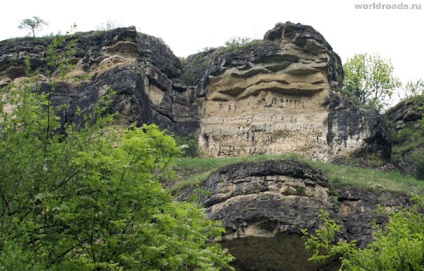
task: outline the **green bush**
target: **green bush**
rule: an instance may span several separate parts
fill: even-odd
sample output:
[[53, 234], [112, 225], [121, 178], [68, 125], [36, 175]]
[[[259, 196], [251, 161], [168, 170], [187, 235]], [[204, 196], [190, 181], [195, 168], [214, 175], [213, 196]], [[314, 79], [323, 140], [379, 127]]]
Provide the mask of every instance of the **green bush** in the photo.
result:
[[414, 151], [413, 152], [411, 156], [413, 165], [415, 166], [415, 177], [420, 180], [424, 180], [424, 149], [421, 148]]
[[309, 234], [306, 230], [302, 230], [306, 249], [314, 251], [309, 260], [319, 261], [324, 262], [330, 259], [339, 258], [342, 264], [341, 270], [362, 271], [370, 271], [403, 270], [407, 271], [424, 270], [424, 216], [421, 209], [424, 207], [424, 198], [414, 197], [415, 204], [412, 208], [399, 210], [400, 211], [390, 213], [382, 211], [385, 215], [389, 217], [389, 222], [383, 227], [374, 224], [373, 241], [364, 248], [358, 248], [355, 241], [350, 242], [336, 241], [336, 237], [340, 232], [340, 226], [330, 219], [328, 213], [323, 212], [318, 216], [322, 222], [322, 226], [313, 234]]
[[[196, 204], [174, 202], [169, 191], [164, 189], [158, 180], [167, 178], [172, 172], [171, 168], [174, 158], [180, 155], [180, 150], [172, 137], [159, 130], [156, 125], [144, 125], [139, 128], [131, 128], [122, 134], [110, 127], [113, 117], [104, 113], [111, 100], [109, 96], [104, 96], [85, 119], [90, 121], [81, 127], [71, 124], [63, 124], [64, 135], [55, 132], [61, 126], [50, 103], [50, 93], [39, 93], [33, 90], [37, 83], [36, 76], [30, 76], [22, 85], [0, 89], [0, 270], [172, 270], [223, 270], [233, 258], [213, 240], [221, 236], [224, 230], [219, 223], [210, 221]], [[53, 72], [65, 75], [70, 51], [65, 48], [65, 53], [60, 53], [60, 42], [54, 42], [47, 52], [48, 68], [48, 82], [53, 90], [57, 83], [52, 76]]]
[[185, 136], [181, 136], [174, 134], [172, 134], [172, 136], [181, 150], [183, 158], [184, 157], [198, 157], [199, 155], [198, 141], [197, 140], [196, 135], [192, 134], [192, 135]]

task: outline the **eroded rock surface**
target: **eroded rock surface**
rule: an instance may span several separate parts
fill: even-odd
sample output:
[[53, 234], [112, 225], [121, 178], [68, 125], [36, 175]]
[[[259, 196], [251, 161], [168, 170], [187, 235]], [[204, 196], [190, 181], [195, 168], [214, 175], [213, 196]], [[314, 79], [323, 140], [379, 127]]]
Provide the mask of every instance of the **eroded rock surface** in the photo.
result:
[[[156, 123], [160, 128], [169, 130], [179, 134], [191, 134], [197, 131], [199, 127], [198, 112], [198, 105], [193, 102], [195, 94], [194, 87], [188, 87], [180, 82], [180, 61], [163, 41], [152, 36], [138, 33], [134, 26], [107, 31], [80, 33], [76, 33], [77, 42], [74, 48], [75, 54], [70, 61], [76, 66], [67, 76], [69, 80], [63, 81], [59, 80], [58, 86], [52, 94], [53, 105], [69, 105], [61, 116], [63, 121], [76, 122], [82, 121], [75, 115], [76, 107], [80, 108], [83, 114], [90, 111], [103, 95], [107, 94], [111, 90], [115, 91], [116, 95], [110, 111], [118, 112], [116, 123], [125, 127], [131, 124]], [[25, 75], [24, 59], [28, 55], [33, 70], [37, 69], [46, 74], [46, 50], [51, 41], [50, 37], [43, 39], [26, 39], [15, 41], [0, 41], [0, 87], [6, 86], [12, 82], [16, 82]], [[43, 91], [48, 87], [45, 81], [40, 83]]]
[[202, 203], [206, 208], [210, 218], [222, 221], [227, 231], [221, 243], [237, 258], [234, 264], [236, 270], [243, 271], [295, 270], [299, 271], [328, 270], [338, 270], [338, 262], [322, 264], [306, 261], [310, 255], [305, 251], [301, 235], [301, 228], [312, 232], [320, 226], [317, 216], [321, 210], [329, 212], [332, 219], [342, 226], [342, 231], [339, 237], [346, 240], [357, 240], [361, 248], [370, 242], [373, 230], [372, 223], [382, 224], [387, 221], [384, 216], [378, 215], [377, 210], [378, 205], [388, 210], [392, 210], [409, 204], [408, 197], [382, 190], [368, 191], [353, 187], [336, 187], [330, 188], [325, 176], [306, 165], [295, 161], [282, 160], [258, 163], [238, 164], [225, 167], [212, 174], [202, 183], [201, 188], [206, 191]]
[[393, 144], [392, 163], [403, 172], [407, 174], [413, 174], [420, 179], [424, 179], [424, 167], [422, 167], [422, 157], [420, 160], [420, 153], [424, 153], [424, 142], [423, 138], [424, 134], [422, 118], [424, 114], [424, 95], [409, 98], [402, 101], [394, 107], [388, 110], [385, 114], [392, 132], [393, 138]]
[[[343, 72], [340, 59], [320, 33], [309, 26], [287, 22], [278, 24], [265, 34], [264, 40], [254, 42], [238, 48], [217, 48], [191, 56], [181, 62], [160, 39], [136, 32], [134, 27], [122, 28], [101, 32], [76, 33], [75, 55], [70, 59], [76, 66], [68, 75], [68, 80], [59, 82], [51, 97], [54, 105], [66, 104], [68, 108], [60, 113], [63, 122], [81, 122], [81, 118], [75, 114], [77, 107], [84, 113], [90, 112], [99, 99], [112, 89], [117, 93], [109, 112], [119, 112], [116, 123], [126, 127], [131, 124], [156, 123], [159, 127], [181, 135], [197, 135], [201, 151], [205, 156], [240, 156], [256, 154], [276, 154], [296, 152], [309, 157], [326, 161], [338, 156], [347, 156], [362, 152], [379, 152], [383, 158], [389, 158], [391, 142], [383, 119], [373, 110], [359, 109], [334, 91], [341, 87]], [[28, 55], [33, 68], [46, 74], [46, 50], [51, 38], [0, 41], [0, 88], [19, 81], [25, 74], [24, 58]], [[42, 90], [47, 88], [46, 79], [41, 84]]]
[[[255, 43], [235, 51], [222, 53], [218, 50], [213, 50], [188, 58], [192, 73], [199, 83], [200, 93], [205, 95], [201, 116], [200, 147], [207, 156], [242, 156], [254, 154], [275, 154], [297, 152], [316, 159], [328, 160], [338, 156], [347, 155], [363, 150], [375, 152], [379, 150], [384, 158], [390, 157], [390, 137], [383, 118], [372, 110], [359, 109], [333, 91], [342, 87], [343, 73], [340, 59], [323, 37], [311, 27], [287, 22], [278, 24], [265, 34], [264, 41]], [[203, 67], [203, 78], [200, 72], [192, 67]]]
[[[324, 160], [366, 152], [380, 153], [383, 158], [389, 158], [391, 142], [384, 120], [376, 111], [358, 108], [335, 91], [340, 88], [343, 77], [340, 59], [321, 35], [311, 27], [287, 22], [278, 24], [266, 34], [264, 40], [229, 52], [218, 48], [188, 57], [183, 64], [160, 39], [136, 32], [135, 27], [121, 28], [104, 32], [77, 33], [76, 55], [71, 59], [76, 68], [68, 75], [69, 80], [59, 82], [51, 97], [54, 105], [69, 105], [60, 115], [63, 122], [82, 122], [75, 112], [78, 107], [83, 112], [90, 112], [100, 98], [112, 89], [116, 92], [110, 111], [118, 112], [116, 124], [126, 126], [130, 124], [155, 123], [160, 127], [181, 135], [198, 134], [200, 146], [206, 156], [238, 156], [263, 153], [270, 154], [297, 152], [313, 158]], [[373, 192], [352, 188], [334, 187], [331, 191], [325, 176], [305, 165], [291, 161], [277, 161], [226, 167], [213, 174], [202, 184], [202, 189], [211, 193], [202, 200], [211, 218], [222, 220], [227, 231], [222, 243], [237, 257], [236, 270], [333, 270], [331, 266], [319, 266], [306, 260], [308, 256], [300, 239], [300, 229], [315, 230], [319, 225], [316, 216], [322, 209], [331, 213], [331, 218], [344, 225], [342, 238], [359, 240], [360, 245], [368, 243], [372, 230], [368, 223], [377, 218], [379, 223], [385, 219], [376, 217], [374, 211], [379, 203], [388, 209], [407, 204], [405, 198], [386, 192]], [[46, 66], [45, 51], [50, 41], [46, 39], [26, 39], [0, 42], [0, 88], [17, 82], [25, 75], [24, 56], [29, 56], [32, 66], [45, 74]], [[45, 77], [40, 83], [41, 91], [46, 91], [49, 86]]]
[[307, 166], [293, 161], [286, 161], [274, 162], [270, 161], [256, 164], [244, 164], [228, 166], [214, 173], [200, 186], [210, 192], [210, 197], [204, 198], [203, 205], [208, 208], [208, 212], [211, 219], [222, 221], [226, 231], [222, 245], [227, 248], [236, 258], [236, 265], [239, 270], [313, 270], [317, 268], [316, 264], [307, 261], [308, 256], [300, 239], [300, 230], [304, 228], [312, 229], [317, 227], [316, 217], [321, 209], [331, 211], [332, 203], [328, 201], [329, 193], [327, 181], [323, 175]]

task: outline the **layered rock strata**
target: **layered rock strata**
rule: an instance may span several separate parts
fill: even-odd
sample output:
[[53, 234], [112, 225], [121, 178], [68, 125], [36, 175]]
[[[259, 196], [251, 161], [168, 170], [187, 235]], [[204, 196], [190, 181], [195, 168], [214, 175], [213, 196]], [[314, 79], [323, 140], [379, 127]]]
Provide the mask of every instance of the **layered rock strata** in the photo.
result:
[[[67, 105], [67, 110], [63, 111], [61, 116], [63, 121], [70, 122], [81, 122], [80, 118], [74, 114], [79, 107], [82, 113], [90, 112], [99, 99], [111, 90], [116, 92], [110, 112], [119, 112], [115, 124], [126, 126], [131, 124], [156, 123], [160, 128], [169, 130], [179, 134], [191, 134], [198, 130], [199, 124], [198, 105], [193, 102], [196, 95], [194, 87], [189, 87], [180, 82], [180, 61], [163, 41], [152, 36], [138, 33], [134, 27], [116, 29], [109, 31], [101, 31], [74, 34], [77, 41], [74, 48], [75, 52], [70, 61], [76, 66], [67, 76], [66, 82], [56, 77], [59, 82], [51, 96], [54, 105]], [[16, 41], [0, 41], [0, 87], [4, 87], [13, 82], [19, 82], [19, 78], [25, 76], [25, 57], [29, 57], [32, 68], [46, 74], [47, 65], [46, 60], [46, 51], [52, 38], [34, 39], [29, 38]], [[48, 88], [46, 77], [44, 81], [39, 82], [43, 91]], [[58, 47], [58, 52], [63, 49]]]
[[344, 101], [334, 90], [340, 89], [343, 78], [343, 71], [340, 59], [320, 33], [311, 27], [287, 22], [276, 26], [265, 34], [264, 41], [254, 43], [239, 50], [220, 54], [215, 51], [210, 51], [215, 60], [209, 66], [200, 60], [196, 65], [206, 65], [204, 76], [199, 78], [201, 91], [205, 96], [201, 116], [200, 147], [207, 156], [242, 156], [256, 154], [275, 154], [295, 152], [320, 160], [326, 160], [339, 156], [348, 155], [360, 150], [381, 151], [383, 157], [390, 157], [390, 139], [383, 119], [373, 110], [359, 109], [353, 105]]
[[309, 254], [305, 251], [300, 229], [305, 229], [312, 232], [320, 226], [320, 222], [317, 217], [321, 210], [329, 212], [332, 219], [342, 226], [341, 239], [358, 241], [358, 245], [362, 247], [371, 241], [373, 229], [372, 223], [383, 224], [387, 218], [377, 214], [378, 205], [387, 210], [403, 207], [409, 204], [408, 197], [385, 191], [367, 191], [352, 187], [330, 187], [324, 175], [304, 164], [295, 161], [281, 160], [256, 163], [231, 165], [223, 168], [210, 175], [200, 186], [208, 195], [203, 196], [202, 203], [206, 208], [210, 218], [221, 221], [226, 230], [222, 243], [236, 258], [234, 265], [238, 271], [266, 271], [273, 270], [286, 271], [338, 270], [338, 262], [329, 262], [322, 264], [308, 261]]
[[[324, 161], [363, 152], [379, 152], [383, 158], [390, 158], [390, 137], [383, 119], [376, 111], [358, 108], [334, 91], [341, 87], [343, 73], [340, 59], [323, 37], [313, 27], [288, 22], [279, 24], [265, 34], [264, 40], [252, 42], [241, 46], [212, 49], [189, 57], [181, 62], [159, 38], [135, 32], [135, 27], [123, 28], [100, 32], [76, 33], [75, 54], [70, 61], [76, 66], [67, 76], [69, 80], [59, 81], [51, 96], [54, 105], [69, 105], [60, 114], [63, 122], [81, 122], [81, 118], [75, 114], [78, 107], [83, 114], [91, 111], [100, 98], [111, 90], [116, 92], [110, 112], [118, 112], [116, 124], [126, 126], [131, 124], [156, 123], [159, 127], [180, 135], [196, 135], [202, 153], [206, 156], [240, 156], [258, 154], [277, 154], [295, 152]], [[27, 38], [15, 41], [0, 41], [0, 88], [19, 81], [25, 74], [25, 57], [29, 56], [32, 67], [46, 74], [47, 66], [45, 52], [52, 38], [34, 39]], [[40, 84], [42, 90], [47, 90], [46, 78]]]

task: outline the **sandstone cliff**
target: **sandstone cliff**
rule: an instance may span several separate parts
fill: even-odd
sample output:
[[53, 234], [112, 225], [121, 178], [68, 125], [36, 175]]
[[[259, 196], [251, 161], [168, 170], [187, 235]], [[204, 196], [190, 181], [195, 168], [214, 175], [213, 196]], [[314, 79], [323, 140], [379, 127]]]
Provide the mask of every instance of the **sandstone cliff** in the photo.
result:
[[[202, 153], [208, 156], [239, 156], [255, 154], [272, 154], [296, 152], [319, 160], [330, 160], [338, 156], [351, 155], [363, 152], [379, 152], [383, 158], [390, 158], [390, 137], [382, 117], [375, 111], [356, 107], [334, 91], [340, 88], [343, 77], [340, 59], [323, 37], [311, 27], [288, 22], [278, 24], [265, 34], [264, 40], [250, 43], [240, 48], [218, 48], [191, 56], [181, 62], [160, 39], [136, 32], [135, 27], [123, 28], [102, 32], [78, 33], [73, 62], [76, 66], [69, 76], [80, 80], [60, 82], [52, 95], [53, 103], [69, 105], [61, 115], [63, 121], [80, 121], [75, 114], [76, 108], [81, 108], [82, 112], [88, 112], [102, 95], [113, 89], [116, 93], [111, 110], [119, 112], [116, 123], [125, 126], [129, 124], [156, 123], [159, 127], [181, 135], [197, 135]], [[29, 56], [33, 67], [43, 71], [45, 66], [45, 50], [50, 42], [49, 38], [0, 42], [0, 88], [25, 75], [24, 58]]]
[[320, 33], [311, 27], [287, 22], [278, 24], [265, 34], [264, 40], [248, 44], [242, 48], [228, 52], [221, 49], [213, 50], [189, 57], [187, 61], [187, 67], [192, 83], [198, 83], [199, 95], [205, 97], [201, 110], [199, 143], [202, 151], [209, 156], [239, 156], [255, 154], [272, 154], [298, 152], [315, 159], [330, 160], [337, 156], [349, 155], [363, 151], [380, 152], [383, 158], [390, 158], [390, 137], [383, 119], [376, 111], [357, 108], [334, 91], [342, 87], [343, 71], [340, 59]]

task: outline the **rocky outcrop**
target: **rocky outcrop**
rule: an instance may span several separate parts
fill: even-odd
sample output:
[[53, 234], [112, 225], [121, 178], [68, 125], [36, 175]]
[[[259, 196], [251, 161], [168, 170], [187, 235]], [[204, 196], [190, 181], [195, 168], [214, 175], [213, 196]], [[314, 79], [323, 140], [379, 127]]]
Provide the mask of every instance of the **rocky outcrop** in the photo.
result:
[[385, 118], [373, 109], [368, 109], [355, 106], [349, 100], [342, 97], [342, 95], [331, 92], [326, 97], [325, 104], [328, 110], [328, 116], [326, 122], [327, 127], [326, 136], [326, 143], [329, 147], [329, 154], [333, 161], [337, 158], [344, 157], [366, 157], [366, 154], [376, 154], [385, 161], [390, 160], [392, 148], [392, 139], [390, 130], [386, 124]]
[[199, 95], [205, 96], [202, 108], [200, 122], [201, 128], [199, 142], [201, 150], [208, 156], [240, 156], [256, 154], [275, 154], [295, 152], [320, 160], [330, 160], [337, 156], [343, 156], [362, 151], [381, 152], [382, 157], [388, 159], [390, 155], [390, 137], [383, 118], [375, 111], [356, 107], [334, 91], [342, 87], [343, 71], [340, 59], [320, 33], [311, 27], [287, 22], [278, 24], [265, 34], [264, 41], [250, 43], [235, 50], [216, 49], [204, 52], [188, 59], [187, 64], [190, 79], [199, 84]]
[[305, 228], [310, 229], [317, 228], [318, 224], [316, 217], [321, 210], [332, 210], [332, 203], [328, 200], [329, 192], [328, 183], [323, 175], [307, 166], [293, 161], [282, 161], [278, 162], [267, 162], [255, 164], [243, 164], [228, 166], [212, 174], [200, 187], [210, 192], [210, 196], [204, 199], [202, 203], [207, 209], [211, 219], [222, 221], [226, 231], [222, 245], [230, 250], [231, 254], [235, 256], [237, 270], [314, 270], [318, 267], [315, 263], [307, 261], [308, 255], [305, 250], [300, 235], [300, 230]]
[[422, 166], [424, 159], [423, 152], [424, 154], [424, 130], [422, 126], [422, 120], [424, 112], [424, 96], [415, 96], [404, 100], [386, 112], [385, 116], [389, 124], [393, 139], [393, 144], [392, 163], [403, 172], [407, 174], [413, 174], [420, 179], [424, 179], [424, 167]]
[[[78, 107], [83, 114], [91, 111], [100, 98], [111, 90], [116, 92], [110, 112], [119, 112], [115, 124], [126, 126], [130, 124], [155, 123], [161, 128], [180, 135], [197, 135], [201, 152], [207, 156], [239, 156], [257, 154], [277, 154], [294, 152], [324, 161], [363, 152], [379, 152], [383, 158], [389, 158], [391, 143], [384, 121], [374, 110], [359, 109], [334, 91], [341, 87], [343, 72], [340, 59], [320, 33], [309, 26], [287, 22], [278, 24], [265, 34], [264, 40], [256, 41], [240, 46], [212, 49], [189, 57], [181, 62], [160, 39], [136, 32], [135, 27], [123, 28], [100, 32], [76, 33], [75, 55], [70, 59], [76, 66], [68, 75], [68, 80], [60, 81], [51, 96], [54, 105], [69, 105], [61, 113], [62, 122], [81, 122], [81, 116], [75, 114]], [[33, 68], [46, 74], [46, 50], [52, 38], [0, 41], [0, 87], [10, 84], [25, 75], [24, 59], [28, 55]], [[45, 81], [40, 83], [42, 90], [47, 90], [48, 86]]]
[[351, 187], [330, 187], [324, 175], [304, 164], [295, 161], [281, 160], [258, 163], [242, 164], [227, 166], [212, 174], [201, 184], [201, 189], [208, 191], [203, 198], [202, 203], [206, 208], [210, 218], [221, 221], [226, 230], [222, 243], [237, 260], [233, 263], [237, 270], [249, 271], [286, 270], [308, 271], [317, 270], [338, 270], [338, 264], [330, 262], [323, 264], [306, 261], [310, 255], [305, 251], [301, 234], [301, 229], [306, 229], [311, 232], [318, 228], [320, 224], [316, 217], [321, 210], [329, 212], [332, 219], [342, 226], [342, 234], [338, 237], [350, 241], [355, 239], [362, 248], [371, 240], [373, 222], [380, 224], [385, 222], [386, 218], [377, 214], [377, 206], [387, 209], [399, 208], [409, 204], [408, 198], [399, 194], [376, 190], [372, 191]]
[[[119, 112], [116, 124], [126, 126], [130, 124], [155, 123], [161, 128], [170, 130], [178, 134], [191, 134], [198, 130], [199, 125], [198, 114], [198, 105], [193, 102], [195, 94], [194, 88], [185, 86], [180, 80], [180, 61], [160, 39], [137, 32], [134, 26], [106, 31], [82, 33], [77, 33], [73, 38], [77, 39], [74, 49], [75, 54], [70, 61], [75, 64], [74, 68], [67, 76], [69, 80], [59, 82], [52, 95], [53, 104], [68, 105], [67, 110], [62, 113], [62, 121], [80, 122], [79, 117], [75, 115], [76, 107], [80, 108], [83, 114], [90, 111], [100, 98], [111, 90], [116, 91], [111, 110]], [[0, 88], [5, 86], [25, 75], [24, 59], [28, 55], [32, 67], [39, 70], [45, 74], [46, 68], [46, 50], [51, 41], [50, 37], [40, 39], [24, 39], [16, 41], [0, 41]], [[45, 90], [49, 86], [41, 81], [41, 88]]]
[[[215, 48], [189, 57], [182, 63], [160, 39], [136, 32], [135, 27], [123, 28], [102, 32], [76, 33], [75, 55], [70, 60], [76, 65], [65, 80], [60, 80], [51, 94], [53, 105], [67, 105], [66, 109], [60, 112], [61, 121], [81, 123], [82, 119], [76, 112], [78, 108], [84, 113], [91, 112], [100, 99], [112, 89], [116, 92], [109, 112], [118, 112], [115, 124], [125, 126], [130, 124], [155, 123], [160, 127], [181, 135], [197, 134], [201, 150], [207, 156], [238, 156], [256, 154], [275, 154], [295, 152], [317, 159], [326, 160], [368, 152], [379, 153], [384, 158], [390, 158], [391, 141], [384, 119], [375, 111], [356, 107], [336, 91], [341, 86], [343, 75], [340, 59], [323, 37], [311, 27], [287, 22], [278, 24], [265, 34], [265, 39], [234, 48]], [[372, 230], [368, 223], [376, 219], [380, 223], [385, 219], [374, 214], [377, 204], [390, 208], [408, 203], [404, 197], [381, 191], [372, 192], [354, 188], [330, 187], [324, 175], [306, 165], [291, 161], [276, 161], [253, 164], [241, 164], [226, 167], [212, 174], [201, 186], [202, 191], [208, 191], [209, 196], [201, 199], [212, 219], [221, 220], [226, 230], [222, 243], [236, 258], [235, 266], [237, 270], [335, 270], [337, 264], [331, 262], [322, 267], [306, 260], [309, 255], [305, 252], [299, 231], [304, 228], [312, 231], [320, 225], [315, 216], [322, 210], [330, 212], [332, 218], [344, 226], [341, 238], [358, 240], [360, 245], [368, 243]], [[25, 74], [24, 60], [28, 55], [33, 69], [39, 69], [44, 75], [39, 84], [41, 91], [49, 91], [46, 75], [46, 50], [51, 40], [46, 38], [0, 42], [0, 88], [19, 82]]]

